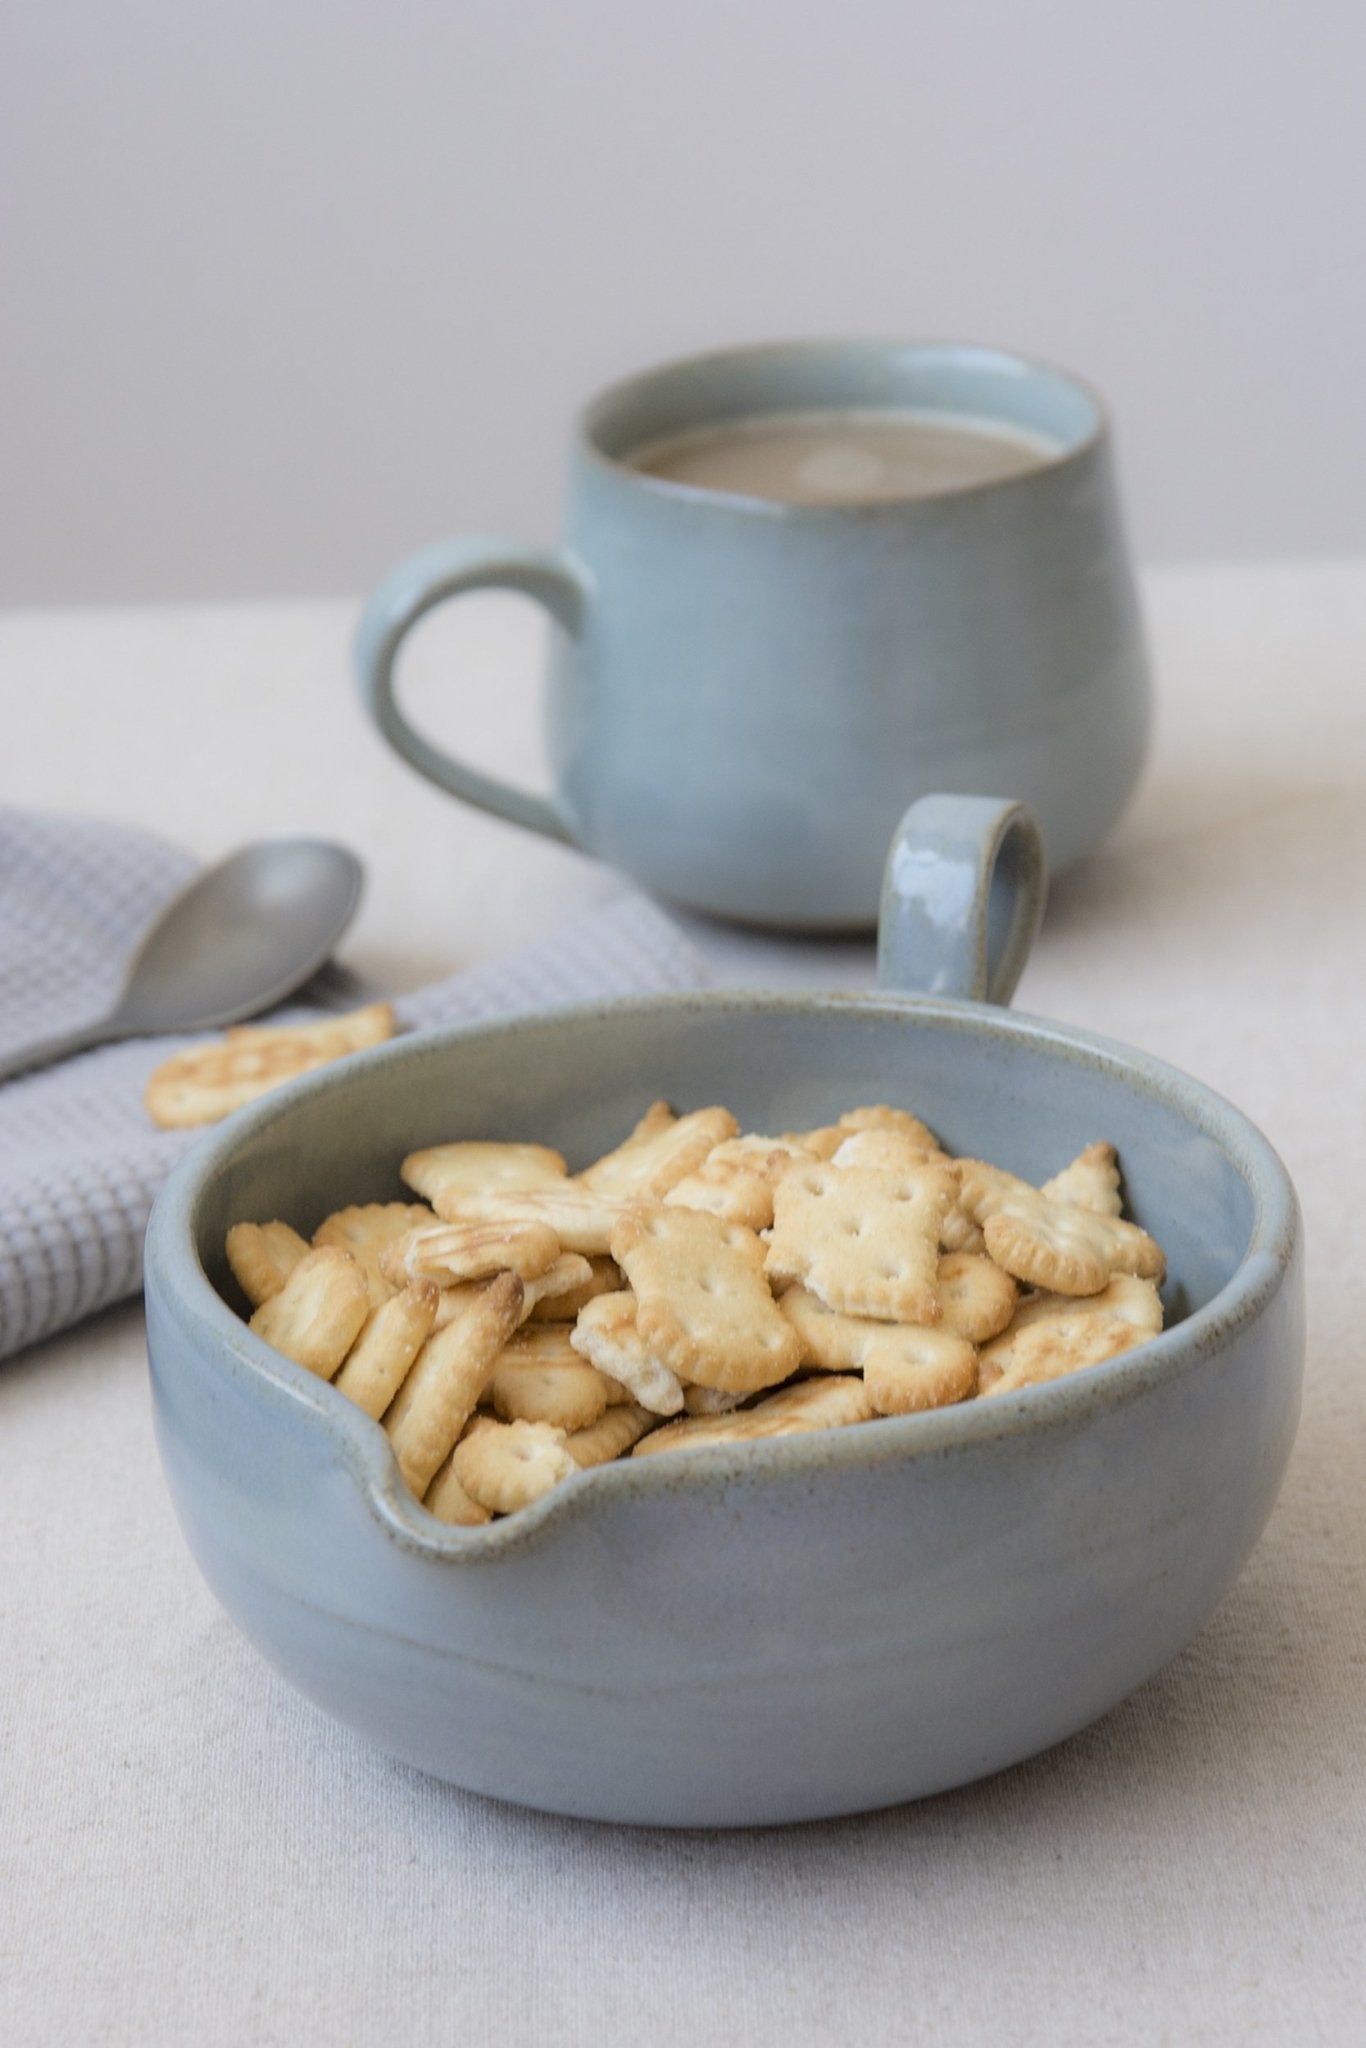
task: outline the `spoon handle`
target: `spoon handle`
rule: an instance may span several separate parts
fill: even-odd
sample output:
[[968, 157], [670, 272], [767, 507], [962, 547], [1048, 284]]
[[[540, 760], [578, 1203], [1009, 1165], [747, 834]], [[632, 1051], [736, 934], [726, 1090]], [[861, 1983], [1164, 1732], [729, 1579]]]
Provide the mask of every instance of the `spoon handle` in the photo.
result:
[[0, 1057], [0, 1083], [4, 1081], [116, 1038], [122, 1035], [111, 1019], [103, 1019], [78, 1030], [49, 1037]]

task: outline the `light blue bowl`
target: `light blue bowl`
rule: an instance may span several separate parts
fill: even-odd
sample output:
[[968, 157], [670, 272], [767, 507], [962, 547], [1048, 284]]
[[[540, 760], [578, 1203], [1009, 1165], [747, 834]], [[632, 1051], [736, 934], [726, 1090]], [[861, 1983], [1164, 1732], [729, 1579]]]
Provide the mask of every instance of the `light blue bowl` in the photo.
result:
[[[889, 993], [866, 997], [721, 994], [616, 1004], [402, 1040], [303, 1081], [232, 1119], [182, 1166], [156, 1206], [146, 1248], [148, 1327], [157, 1436], [179, 1519], [206, 1580], [251, 1640], [300, 1690], [390, 1753], [458, 1784], [533, 1806], [597, 1819], [704, 1826], [794, 1821], [876, 1807], [962, 1784], [1046, 1748], [1101, 1715], [1184, 1647], [1227, 1591], [1267, 1520], [1296, 1431], [1304, 1343], [1298, 1206], [1282, 1164], [1253, 1125], [1205, 1087], [1134, 1050], [976, 1002]], [[1170, 1328], [1114, 1361], [1017, 1395], [810, 1436], [623, 1462], [579, 1475], [532, 1508], [480, 1530], [438, 1525], [405, 1490], [383, 1432], [337, 1393], [257, 1341], [239, 1317], [221, 1246], [231, 1222], [282, 1216], [306, 1232], [341, 1202], [399, 1197], [396, 1163], [408, 1149], [455, 1135], [538, 1139], [587, 1164], [661, 1094], [685, 1107], [723, 1100], [749, 1129], [798, 1129], [867, 1100], [912, 1105], [952, 1147], [1041, 1179], [1099, 1136], [1119, 1147], [1130, 1211], [1167, 1249]], [[991, 860], [983, 865], [984, 971], [1001, 956], [1002, 915], [985, 916]]]

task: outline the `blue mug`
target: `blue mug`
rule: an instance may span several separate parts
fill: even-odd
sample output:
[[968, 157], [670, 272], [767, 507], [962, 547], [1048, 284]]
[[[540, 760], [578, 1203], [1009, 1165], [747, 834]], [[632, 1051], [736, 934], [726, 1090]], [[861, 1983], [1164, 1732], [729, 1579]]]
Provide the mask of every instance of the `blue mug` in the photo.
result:
[[[909, 802], [937, 790], [1023, 798], [1040, 818], [1053, 873], [1088, 853], [1112, 825], [1141, 773], [1150, 727], [1150, 688], [1137, 601], [1120, 518], [1107, 422], [1098, 399], [1070, 374], [971, 345], [851, 341], [740, 348], [654, 369], [613, 387], [586, 406], [574, 435], [566, 542], [553, 550], [498, 538], [463, 538], [431, 548], [394, 571], [369, 600], [357, 639], [361, 696], [383, 735], [408, 762], [452, 795], [618, 865], [661, 895], [709, 915], [790, 931], [865, 931], [875, 926], [886, 845]], [[1022, 472], [911, 497], [798, 504], [664, 477], [637, 466], [641, 451], [671, 438], [786, 414], [848, 416], [851, 412], [973, 424], [1030, 441], [1038, 454]], [[493, 587], [517, 590], [541, 602], [561, 626], [545, 699], [554, 794], [518, 790], [442, 752], [409, 722], [395, 698], [395, 660], [406, 632], [427, 610], [462, 592]]]

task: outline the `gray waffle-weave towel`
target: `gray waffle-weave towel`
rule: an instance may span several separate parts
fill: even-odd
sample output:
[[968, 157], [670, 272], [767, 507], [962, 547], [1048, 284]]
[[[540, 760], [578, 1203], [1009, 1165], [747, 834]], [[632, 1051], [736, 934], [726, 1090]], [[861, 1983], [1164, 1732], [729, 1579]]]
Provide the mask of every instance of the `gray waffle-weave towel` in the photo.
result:
[[[143, 1235], [153, 1198], [173, 1166], [201, 1133], [158, 1131], [147, 1118], [141, 1096], [150, 1073], [184, 1038], [116, 1043], [0, 1085], [0, 1359], [139, 1290]], [[121, 986], [125, 966], [141, 934], [166, 900], [191, 878], [197, 865], [185, 852], [124, 826], [0, 807], [0, 1058], [30, 1042], [105, 1015]], [[708, 978], [699, 957], [651, 901], [626, 891], [527, 947], [394, 1001], [401, 1026], [420, 1028], [624, 995], [693, 988]], [[281, 1017], [349, 1007], [372, 995], [335, 966], [324, 971]]]

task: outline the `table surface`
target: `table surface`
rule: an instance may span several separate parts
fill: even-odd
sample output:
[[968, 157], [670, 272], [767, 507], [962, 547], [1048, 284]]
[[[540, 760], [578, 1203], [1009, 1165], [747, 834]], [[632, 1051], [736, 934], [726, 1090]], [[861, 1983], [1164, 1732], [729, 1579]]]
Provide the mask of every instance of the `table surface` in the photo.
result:
[[[1160, 702], [1156, 750], [1138, 797], [1106, 848], [1058, 885], [1015, 1004], [1145, 1047], [1212, 1084], [1259, 1122], [1288, 1162], [1306, 1209], [1311, 1321], [1303, 1422], [1279, 1505], [1241, 1580], [1187, 1651], [1103, 1721], [1050, 1753], [974, 1787], [885, 1813], [800, 1828], [708, 1836], [590, 1826], [519, 1811], [436, 1783], [375, 1753], [293, 1693], [237, 1634], [196, 1574], [172, 1516], [151, 1439], [141, 1310], [130, 1304], [0, 1366], [0, 1727], [0, 2030], [6, 2042], [260, 2044], [443, 2038], [509, 2042], [1349, 2043], [1366, 2029], [1366, 1510], [1361, 1349], [1366, 1299], [1356, 1167], [1365, 1130], [1366, 563], [1165, 571], [1144, 580]], [[369, 863], [370, 889], [342, 957], [383, 986], [405, 989], [529, 939], [621, 887], [603, 867], [444, 800], [385, 751], [356, 708], [347, 679], [352, 607], [307, 605], [14, 614], [0, 619], [0, 800], [137, 821], [208, 857], [266, 829], [317, 829], [349, 841]], [[501, 771], [535, 780], [536, 632], [514, 602], [480, 599], [419, 633], [410, 699], [434, 728]], [[721, 982], [870, 985], [871, 947], [756, 939], [686, 922]]]

